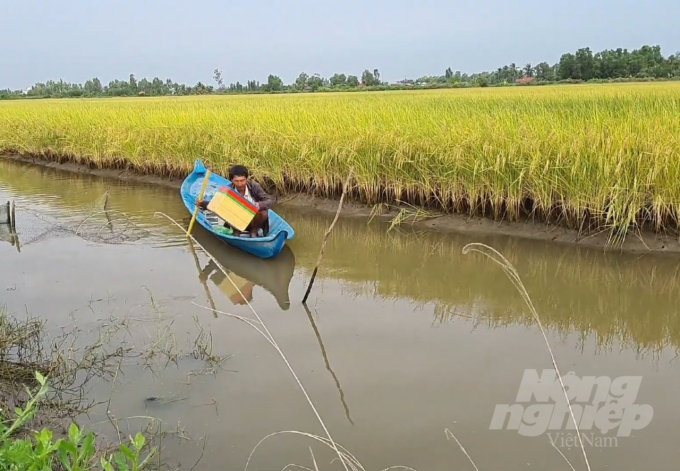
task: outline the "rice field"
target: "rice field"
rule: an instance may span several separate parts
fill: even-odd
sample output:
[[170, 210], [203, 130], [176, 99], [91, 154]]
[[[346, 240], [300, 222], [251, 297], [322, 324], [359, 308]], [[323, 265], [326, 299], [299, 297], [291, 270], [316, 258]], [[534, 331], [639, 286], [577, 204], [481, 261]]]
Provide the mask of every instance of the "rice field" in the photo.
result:
[[25, 100], [0, 103], [0, 152], [45, 156], [103, 167], [132, 168], [143, 173], [179, 177], [190, 171], [196, 158], [204, 159], [216, 172], [225, 173], [229, 165], [239, 162], [250, 166], [255, 177], [275, 185], [280, 190], [304, 191], [330, 197], [337, 196], [351, 166], [355, 170], [352, 197], [368, 204], [403, 202], [447, 211], [518, 220], [528, 217], [562, 223], [583, 231], [609, 231], [615, 242], [638, 229], [677, 230], [680, 199], [680, 82], [661, 83], [491, 88], [485, 89], [285, 95], [180, 97], [62, 100]]

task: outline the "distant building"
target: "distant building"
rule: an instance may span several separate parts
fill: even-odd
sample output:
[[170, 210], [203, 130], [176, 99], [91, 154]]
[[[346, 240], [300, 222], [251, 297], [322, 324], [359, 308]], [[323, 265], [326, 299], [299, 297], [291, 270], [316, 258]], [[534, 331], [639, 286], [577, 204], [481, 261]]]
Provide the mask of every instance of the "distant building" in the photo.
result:
[[534, 81], [534, 77], [523, 77], [525, 78], [517, 79], [514, 81], [518, 84], [530, 83]]

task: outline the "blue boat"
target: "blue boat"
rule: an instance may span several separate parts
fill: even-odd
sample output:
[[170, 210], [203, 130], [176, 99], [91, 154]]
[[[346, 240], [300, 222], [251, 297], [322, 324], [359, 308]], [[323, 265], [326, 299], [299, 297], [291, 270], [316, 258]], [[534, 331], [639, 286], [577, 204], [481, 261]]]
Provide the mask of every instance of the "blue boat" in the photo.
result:
[[[242, 237], [226, 234], [219, 231], [220, 225], [213, 225], [217, 220], [208, 216], [205, 211], [199, 211], [196, 220], [204, 228], [226, 243], [253, 255], [264, 259], [276, 257], [282, 250], [286, 242], [294, 237], [294, 230], [286, 221], [273, 210], [269, 208], [269, 233], [264, 237]], [[192, 216], [196, 206], [195, 203], [200, 193], [207, 170], [201, 160], [196, 160], [193, 172], [187, 176], [181, 187], [181, 198]], [[233, 188], [231, 181], [215, 173], [211, 173], [205, 191], [203, 199], [209, 201], [221, 186], [227, 186]]]

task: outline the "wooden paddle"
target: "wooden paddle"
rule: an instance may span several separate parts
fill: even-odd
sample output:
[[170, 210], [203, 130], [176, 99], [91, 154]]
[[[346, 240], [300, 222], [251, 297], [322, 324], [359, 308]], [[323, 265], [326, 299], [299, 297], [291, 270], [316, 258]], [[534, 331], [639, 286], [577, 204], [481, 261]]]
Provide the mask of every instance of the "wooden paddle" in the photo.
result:
[[[207, 170], [204, 179], [203, 183], [198, 199], [199, 201], [202, 200], [211, 174], [211, 170]], [[199, 209], [199, 205], [196, 205], [191, 221], [189, 225], [187, 233], [187, 238], [191, 234]]]

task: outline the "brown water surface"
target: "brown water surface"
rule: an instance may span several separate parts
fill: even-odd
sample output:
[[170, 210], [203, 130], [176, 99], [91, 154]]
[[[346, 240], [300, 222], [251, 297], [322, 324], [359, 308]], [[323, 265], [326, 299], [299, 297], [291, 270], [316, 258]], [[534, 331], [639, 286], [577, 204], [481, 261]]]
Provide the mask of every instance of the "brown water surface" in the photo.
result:
[[[631, 256], [501, 237], [470, 237], [397, 230], [388, 232], [386, 224], [341, 218], [331, 235], [307, 313], [300, 303], [331, 216], [280, 206], [275, 208], [295, 227], [296, 237], [276, 261], [261, 261], [224, 245], [197, 226], [196, 238], [227, 269], [283, 350], [335, 440], [352, 452], [368, 471], [400, 465], [422, 470], [474, 469], [456, 443], [444, 434], [450, 429], [481, 470], [569, 470], [546, 434], [528, 438], [513, 430], [489, 430], [496, 404], [514, 404], [525, 369], [552, 368], [550, 357], [536, 322], [501, 267], [479, 254], [462, 254], [463, 246], [474, 241], [492, 245], [514, 264], [540, 316], [560, 369], [580, 376], [642, 376], [635, 402], [653, 407], [651, 423], [610, 447], [585, 445], [592, 470], [676, 470], [680, 452], [679, 377], [675, 360], [680, 338], [678, 257], [668, 256]], [[102, 381], [90, 392], [95, 400], [107, 402], [111, 396], [111, 414], [126, 419], [124, 433], [133, 433], [147, 423], [139, 416], [160, 418], [164, 430], [180, 432], [163, 440], [163, 459], [180, 469], [191, 469], [206, 448], [196, 470], [243, 469], [253, 448], [268, 434], [289, 430], [325, 435], [297, 383], [272, 346], [250, 326], [222, 314], [215, 317], [205, 306], [242, 316], [253, 316], [241, 296], [202, 251], [193, 250], [180, 230], [155, 212], [163, 212], [186, 227], [189, 217], [176, 190], [73, 174], [0, 160], [0, 202], [16, 198], [19, 245], [0, 225], [0, 302], [13, 314], [43, 316], [54, 333], [75, 326], [82, 330], [82, 342], [97, 338], [102, 328], [126, 320], [130, 331], [124, 346], [135, 348], [158, 346], [193, 352], [198, 325], [211, 335], [213, 354], [230, 357], [214, 372], [192, 356], [147, 368], [131, 365], [112, 383]], [[310, 445], [321, 469], [342, 469], [330, 450], [306, 437], [288, 434], [269, 438], [255, 451], [248, 469], [279, 470], [291, 462], [312, 467]], [[579, 450], [564, 437], [574, 431], [563, 428], [556, 444], [577, 469], [586, 469]], [[114, 436], [103, 404], [85, 418], [97, 431]], [[108, 222], [102, 223], [102, 213], [83, 224], [83, 214], [108, 190]], [[596, 443], [603, 435], [595, 428], [583, 432]]]

